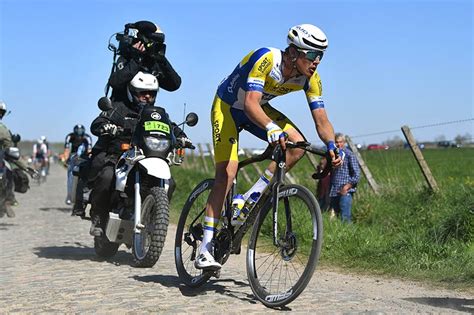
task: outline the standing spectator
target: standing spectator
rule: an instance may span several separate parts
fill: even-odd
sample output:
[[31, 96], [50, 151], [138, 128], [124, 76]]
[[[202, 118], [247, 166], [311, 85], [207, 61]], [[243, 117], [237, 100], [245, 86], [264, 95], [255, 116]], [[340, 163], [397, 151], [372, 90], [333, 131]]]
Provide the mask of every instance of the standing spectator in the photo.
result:
[[345, 147], [345, 136], [340, 133], [336, 133], [335, 138], [335, 143], [339, 150], [345, 152], [345, 161], [341, 167], [333, 169], [331, 175], [331, 184], [329, 196], [331, 197], [330, 203], [331, 207], [335, 210], [336, 214], [341, 216], [342, 221], [349, 223], [351, 222], [351, 218], [352, 196], [355, 191], [360, 178], [360, 170], [358, 162], [354, 154]]

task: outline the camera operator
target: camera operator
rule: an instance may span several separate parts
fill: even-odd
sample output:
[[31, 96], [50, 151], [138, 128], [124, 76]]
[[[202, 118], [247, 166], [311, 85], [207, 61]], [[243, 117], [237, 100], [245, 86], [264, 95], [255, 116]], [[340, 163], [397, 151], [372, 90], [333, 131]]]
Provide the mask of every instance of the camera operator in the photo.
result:
[[[164, 43], [164, 34], [158, 26], [148, 21], [140, 21], [135, 23], [125, 25], [125, 31], [123, 35], [119, 34], [116, 39], [120, 41], [118, 51], [119, 57], [116, 63], [115, 72], [112, 73], [108, 81], [108, 85], [113, 88], [111, 99], [117, 101], [122, 101], [127, 98], [126, 89], [127, 85], [139, 71], [152, 74], [158, 79], [159, 87], [171, 92], [177, 90], [181, 84], [181, 78], [173, 68], [165, 55], [166, 46]], [[130, 27], [132, 34], [128, 33]]]

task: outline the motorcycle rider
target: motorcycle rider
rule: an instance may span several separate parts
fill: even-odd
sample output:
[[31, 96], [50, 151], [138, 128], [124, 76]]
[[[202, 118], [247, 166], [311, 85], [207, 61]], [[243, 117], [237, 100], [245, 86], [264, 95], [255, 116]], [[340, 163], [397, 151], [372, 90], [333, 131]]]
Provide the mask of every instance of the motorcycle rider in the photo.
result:
[[[78, 154], [78, 150], [81, 146], [85, 152], [80, 153], [89, 153], [92, 146], [92, 139], [90, 135], [86, 133], [86, 128], [81, 124], [76, 124], [73, 129], [73, 132], [68, 134], [65, 139], [64, 148], [63, 158], [68, 166], [67, 175], [67, 196], [65, 202], [67, 205], [71, 205], [73, 178], [73, 166], [71, 162], [71, 158], [76, 154]], [[81, 214], [84, 210], [80, 203], [76, 203], [73, 208], [73, 214], [77, 209]]]
[[[17, 204], [17, 202], [14, 194], [14, 190], [13, 175], [11, 171], [7, 170], [5, 175], [7, 180], [7, 184], [5, 188], [6, 194], [5, 199], [5, 203], [0, 205], [0, 217], [3, 217], [6, 213], [8, 217], [15, 217], [15, 213], [11, 206]], [[4, 150], [13, 146], [12, 135], [10, 131], [3, 122], [0, 121], [0, 150]], [[0, 100], [0, 120], [2, 120], [4, 116], [7, 111], [7, 107], [5, 102]], [[28, 167], [20, 160], [13, 162], [22, 169], [26, 169]]]
[[[150, 106], [154, 105], [159, 86], [157, 78], [153, 75], [139, 71], [129, 83], [126, 89], [127, 95], [127, 99], [122, 101], [113, 100], [112, 105], [112, 109], [102, 112], [91, 124], [91, 132], [99, 138], [92, 149], [92, 160], [90, 169], [88, 175], [88, 180], [92, 187], [90, 198], [91, 202], [91, 223], [90, 234], [94, 236], [100, 236], [104, 235], [104, 227], [110, 210], [111, 202], [111, 194], [115, 187], [115, 175], [114, 173], [115, 165], [123, 151], [121, 149], [121, 144], [129, 144], [131, 139], [131, 132], [135, 127], [138, 122], [138, 113], [143, 106]], [[189, 141], [184, 133], [179, 127], [173, 124], [173, 132], [176, 137], [183, 145]]]

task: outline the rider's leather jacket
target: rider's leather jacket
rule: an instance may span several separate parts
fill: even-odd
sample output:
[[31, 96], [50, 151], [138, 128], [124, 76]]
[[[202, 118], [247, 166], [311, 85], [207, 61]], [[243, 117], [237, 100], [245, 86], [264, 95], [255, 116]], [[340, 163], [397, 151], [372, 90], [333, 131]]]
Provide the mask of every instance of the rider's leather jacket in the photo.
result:
[[[109, 155], [112, 155], [118, 157], [122, 153], [121, 146], [124, 143], [130, 143], [132, 132], [138, 122], [138, 109], [132, 103], [127, 101], [116, 101], [112, 103], [112, 109], [101, 113], [92, 123], [90, 128], [92, 133], [98, 137], [98, 139], [92, 150], [93, 156], [99, 152], [105, 152]], [[113, 124], [122, 128], [124, 131], [118, 133], [114, 136], [103, 134], [103, 127], [107, 124]], [[173, 131], [176, 138], [186, 137], [186, 135], [176, 124], [172, 123]]]
[[161, 56], [159, 60], [157, 60], [147, 56], [142, 56], [139, 60], [133, 59], [127, 59], [121, 55], [117, 61], [116, 71], [111, 74], [108, 81], [109, 86], [113, 88], [111, 99], [117, 101], [127, 100], [126, 86], [139, 71], [150, 73], [157, 77], [160, 87], [171, 92], [177, 90], [181, 84], [181, 78], [169, 62], [165, 56]]

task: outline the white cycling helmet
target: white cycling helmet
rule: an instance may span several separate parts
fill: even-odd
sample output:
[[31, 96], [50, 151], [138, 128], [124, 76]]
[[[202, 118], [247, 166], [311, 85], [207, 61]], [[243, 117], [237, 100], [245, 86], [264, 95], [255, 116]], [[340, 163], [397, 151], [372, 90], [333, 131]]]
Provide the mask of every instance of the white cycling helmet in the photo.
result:
[[3, 117], [7, 111], [6, 103], [4, 101], [0, 100], [0, 119], [3, 118]]
[[[145, 73], [140, 70], [129, 83], [127, 86], [127, 94], [129, 101], [137, 105], [140, 105], [140, 102], [138, 98], [138, 93], [146, 91], [152, 91], [155, 97], [159, 89], [158, 79], [153, 75], [149, 73]], [[151, 105], [154, 103], [154, 99], [152, 103], [148, 105]]]
[[315, 26], [310, 24], [302, 24], [291, 27], [288, 33], [287, 40], [288, 45], [293, 45], [302, 50], [306, 51], [310, 50], [314, 50], [325, 51], [328, 46], [328, 41], [326, 36], [322, 30]]

